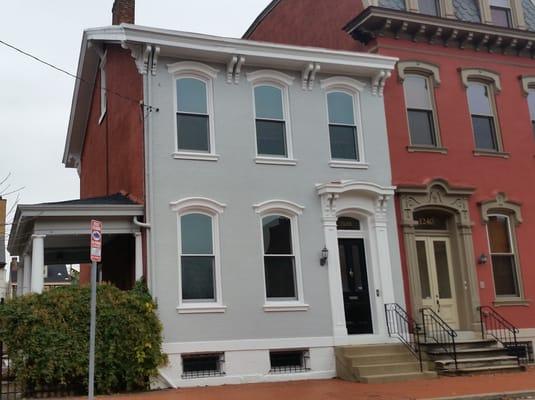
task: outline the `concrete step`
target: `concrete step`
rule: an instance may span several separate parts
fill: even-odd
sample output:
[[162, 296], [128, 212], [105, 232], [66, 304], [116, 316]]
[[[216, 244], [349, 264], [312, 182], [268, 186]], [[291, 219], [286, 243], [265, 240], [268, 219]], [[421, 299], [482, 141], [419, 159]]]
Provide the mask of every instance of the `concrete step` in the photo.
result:
[[[516, 357], [508, 356], [497, 356], [499, 357], [476, 358], [466, 358], [457, 360], [458, 369], [483, 368], [488, 368], [506, 366], [518, 366], [518, 360]], [[434, 360], [438, 370], [443, 369], [455, 369], [455, 364], [454, 360], [450, 358], [451, 359]]]
[[355, 367], [362, 365], [374, 365], [392, 363], [414, 362], [417, 358], [410, 352], [404, 353], [392, 353], [388, 354], [366, 355], [356, 355], [346, 356], [348, 360], [350, 360], [352, 365]]
[[394, 374], [407, 373], [420, 372], [420, 366], [418, 362], [411, 362], [407, 363], [391, 363], [387, 364], [367, 365], [359, 365], [352, 368], [357, 371], [358, 376], [366, 376], [384, 374]]
[[335, 349], [345, 356], [365, 356], [372, 355], [395, 354], [404, 354], [408, 351], [404, 345], [400, 344], [381, 344], [377, 345], [368, 345], [346, 346], [342, 346]]
[[441, 372], [441, 374], [448, 375], [482, 375], [486, 374], [507, 373], [511, 373], [523, 371], [527, 368], [524, 366], [520, 366], [517, 364], [516, 365], [504, 366], [483, 367], [467, 368], [461, 368], [457, 370], [453, 370]]
[[432, 371], [427, 371], [425, 372], [402, 373], [394, 374], [380, 374], [360, 377], [358, 381], [365, 383], [381, 383], [400, 382], [405, 381], [420, 380], [433, 379], [437, 377], [436, 373]]
[[[500, 356], [507, 355], [507, 351], [501, 347], [483, 347], [481, 348], [475, 348], [461, 349], [457, 350], [458, 358], [468, 358], [487, 357]], [[428, 350], [427, 353], [434, 360], [448, 357], [447, 353], [442, 349], [436, 349], [434, 350]]]
[[[493, 339], [475, 339], [471, 340], [466, 340], [460, 341], [456, 340], [455, 342], [457, 351], [467, 349], [475, 349], [493, 347], [498, 347], [497, 341]], [[441, 349], [443, 346], [433, 341], [429, 341], [427, 342], [422, 342], [422, 346], [424, 347], [426, 351], [432, 351]]]

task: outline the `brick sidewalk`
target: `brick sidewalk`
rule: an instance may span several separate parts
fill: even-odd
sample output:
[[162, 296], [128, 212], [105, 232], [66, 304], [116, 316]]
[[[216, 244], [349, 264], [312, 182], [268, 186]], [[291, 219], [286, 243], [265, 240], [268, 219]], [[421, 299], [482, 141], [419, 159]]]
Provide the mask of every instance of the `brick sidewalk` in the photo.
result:
[[346, 382], [337, 379], [278, 383], [269, 383], [182, 389], [130, 395], [105, 396], [98, 399], [115, 400], [266, 400], [343, 400], [424, 399], [447, 397], [458, 397], [470, 395], [526, 391], [535, 392], [535, 368], [531, 368], [527, 372], [466, 377], [442, 377], [438, 379], [388, 384], [363, 384]]

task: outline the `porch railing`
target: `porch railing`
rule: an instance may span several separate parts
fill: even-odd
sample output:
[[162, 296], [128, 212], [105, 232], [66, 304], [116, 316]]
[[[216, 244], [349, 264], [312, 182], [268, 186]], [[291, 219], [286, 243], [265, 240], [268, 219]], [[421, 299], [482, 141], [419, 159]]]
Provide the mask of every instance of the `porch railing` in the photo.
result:
[[480, 306], [479, 308], [482, 338], [484, 339], [490, 336], [496, 340], [507, 350], [508, 354], [517, 357], [519, 365], [525, 362], [529, 362], [529, 357], [526, 346], [518, 343], [517, 336], [520, 330], [490, 306]]
[[422, 353], [420, 343], [420, 338], [421, 328], [398, 303], [391, 303], [389, 304], [385, 304], [385, 311], [388, 333], [390, 337], [395, 337], [402, 342], [419, 361], [420, 371], [423, 371]]
[[424, 336], [426, 343], [434, 342], [440, 346], [444, 352], [444, 354], [452, 358], [455, 366], [456, 371], [458, 368], [458, 361], [456, 340], [457, 332], [452, 328], [435, 312], [429, 308], [423, 308], [419, 311], [421, 312]]

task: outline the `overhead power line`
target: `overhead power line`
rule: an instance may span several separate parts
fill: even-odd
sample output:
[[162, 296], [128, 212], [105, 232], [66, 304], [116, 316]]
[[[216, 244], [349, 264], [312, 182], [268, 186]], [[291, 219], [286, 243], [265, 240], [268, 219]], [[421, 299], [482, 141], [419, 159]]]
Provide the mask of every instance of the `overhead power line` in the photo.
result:
[[[0, 39], [0, 44], [1, 44], [19, 53], [55, 70], [64, 74], [81, 82], [89, 85], [92, 83], [85, 79], [64, 69], [42, 59], [26, 51], [19, 48]], [[141, 100], [130, 97], [101, 86], [100, 85], [99, 89], [104, 90], [109, 94], [114, 95], [123, 99], [136, 103], [145, 108], [150, 112], [154, 111], [158, 112], [159, 108], [150, 105], [144, 104]]]

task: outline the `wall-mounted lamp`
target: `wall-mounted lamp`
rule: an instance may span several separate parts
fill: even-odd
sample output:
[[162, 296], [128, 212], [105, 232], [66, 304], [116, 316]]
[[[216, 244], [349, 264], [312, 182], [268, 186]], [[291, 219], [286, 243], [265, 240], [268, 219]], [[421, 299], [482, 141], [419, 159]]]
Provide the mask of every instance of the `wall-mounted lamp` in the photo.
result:
[[478, 263], [479, 265], [483, 265], [487, 263], [488, 262], [488, 258], [486, 254], [482, 253], [479, 257], [478, 259]]
[[321, 252], [320, 264], [321, 266], [325, 266], [327, 262], [328, 258], [328, 249], [325, 247], [324, 247]]

